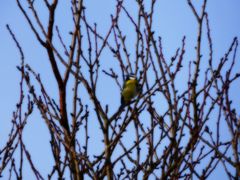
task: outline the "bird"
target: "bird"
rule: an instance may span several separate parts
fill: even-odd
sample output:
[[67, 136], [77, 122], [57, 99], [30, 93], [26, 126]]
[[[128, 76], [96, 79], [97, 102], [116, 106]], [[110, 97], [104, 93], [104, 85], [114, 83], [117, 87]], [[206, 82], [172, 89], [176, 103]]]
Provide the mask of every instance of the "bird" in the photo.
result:
[[127, 105], [132, 102], [131, 101], [131, 100], [138, 95], [141, 91], [141, 86], [140, 86], [137, 78], [134, 74], [131, 74], [127, 75], [122, 89], [121, 96], [121, 105], [122, 107]]

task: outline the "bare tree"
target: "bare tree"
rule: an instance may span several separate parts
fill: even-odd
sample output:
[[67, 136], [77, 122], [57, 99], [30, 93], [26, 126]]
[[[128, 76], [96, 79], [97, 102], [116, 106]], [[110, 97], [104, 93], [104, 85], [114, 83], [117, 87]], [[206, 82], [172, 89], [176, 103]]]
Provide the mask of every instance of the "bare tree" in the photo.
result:
[[[48, 11], [47, 27], [41, 19], [35, 1], [28, 0], [22, 1], [16, 0], [17, 5], [24, 16], [36, 40], [47, 53], [52, 72], [48, 75], [54, 75], [57, 85], [58, 99], [53, 99], [46, 88], [48, 84], [43, 82], [39, 73], [31, 67], [31, 62], [27, 63], [21, 46], [9, 25], [6, 26], [20, 53], [20, 64], [18, 68], [21, 75], [19, 101], [13, 114], [12, 125], [6, 145], [0, 149], [0, 177], [4, 171], [9, 171], [9, 178], [23, 179], [23, 170], [24, 162], [28, 162], [36, 179], [44, 179], [42, 173], [35, 164], [22, 138], [22, 134], [33, 111], [39, 112], [48, 129], [51, 138], [50, 145], [55, 165], [49, 170], [47, 179], [51, 179], [55, 177], [79, 180], [87, 177], [94, 179], [147, 179], [151, 178], [162, 179], [207, 179], [214, 171], [220, 165], [230, 179], [238, 179], [240, 175], [240, 118], [235, 109], [234, 99], [229, 92], [233, 83], [239, 83], [240, 72], [235, 69], [237, 57], [238, 40], [235, 36], [222, 59], [213, 59], [213, 45], [208, 14], [206, 10], [207, 0], [203, 0], [201, 9], [196, 9], [191, 0], [186, 1], [198, 25], [198, 32], [196, 36], [196, 50], [194, 60], [185, 59], [185, 49], [186, 37], [183, 37], [181, 43], [172, 58], [165, 58], [161, 37], [157, 37], [153, 24], [156, 0], [149, 1], [150, 8], [146, 8], [146, 1], [139, 0], [134, 3], [138, 9], [138, 14], [132, 14], [125, 5], [124, 0], [116, 0], [115, 14], [111, 16], [111, 24], [106, 34], [102, 35], [98, 29], [96, 24], [92, 25], [88, 20], [83, 0], [71, 0], [71, 6], [72, 18], [74, 26], [70, 33], [72, 41], [68, 45], [64, 40], [65, 34], [61, 34], [61, 29], [55, 22], [57, 9], [59, 4], [58, 0], [49, 1], [45, 0], [41, 2]], [[129, 105], [118, 107], [114, 113], [110, 113], [111, 104], [104, 105], [98, 94], [99, 88], [99, 79], [103, 76], [109, 77], [109, 85], [116, 85], [120, 94], [125, 76], [131, 73], [138, 75], [142, 91]], [[130, 21], [136, 37], [135, 49], [131, 50], [127, 44], [128, 34], [120, 28], [120, 17]], [[97, 152], [90, 148], [93, 138], [90, 132], [94, 124], [100, 127], [98, 134], [103, 138], [103, 148], [99, 147]], [[101, 56], [105, 51], [115, 57], [111, 59], [119, 65], [108, 69], [104, 68], [105, 61]], [[186, 88], [180, 91], [176, 81], [180, 73], [189, 75], [183, 83]], [[203, 37], [207, 37], [209, 54], [203, 57], [202, 46]], [[16, 158], [16, 148], [20, 148], [20, 157]], [[222, 132], [222, 126], [228, 126], [228, 132]], [[123, 137], [129, 137], [135, 138], [133, 142], [128, 141]], [[160, 109], [163, 103], [167, 103], [163, 113]], [[183, 65], [187, 61], [190, 65], [183, 70]], [[84, 96], [90, 97], [90, 101], [84, 101]], [[208, 66], [201, 66], [202, 62]]]

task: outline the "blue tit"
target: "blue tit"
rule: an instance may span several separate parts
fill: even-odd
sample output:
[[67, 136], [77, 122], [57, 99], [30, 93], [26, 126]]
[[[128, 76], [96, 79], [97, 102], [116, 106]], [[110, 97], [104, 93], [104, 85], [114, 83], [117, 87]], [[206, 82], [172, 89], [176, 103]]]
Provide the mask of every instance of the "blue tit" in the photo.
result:
[[141, 89], [140, 85], [139, 84], [138, 80], [134, 74], [131, 74], [127, 76], [125, 81], [123, 87], [121, 94], [121, 105], [124, 106], [130, 103], [132, 99], [138, 95], [140, 93]]

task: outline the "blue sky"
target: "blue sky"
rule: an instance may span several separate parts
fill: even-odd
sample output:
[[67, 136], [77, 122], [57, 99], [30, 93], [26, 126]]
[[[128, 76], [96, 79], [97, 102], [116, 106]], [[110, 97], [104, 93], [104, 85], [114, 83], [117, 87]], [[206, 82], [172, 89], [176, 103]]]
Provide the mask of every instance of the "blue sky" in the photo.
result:
[[[0, 134], [1, 139], [0, 144], [0, 149], [8, 136], [10, 130], [12, 113], [19, 98], [19, 86], [20, 74], [15, 67], [20, 63], [18, 50], [16, 49], [15, 45], [7, 31], [6, 24], [10, 25], [21, 45], [25, 53], [26, 60], [36, 71], [40, 73], [44, 83], [46, 83], [48, 91], [53, 97], [57, 97], [55, 86], [56, 84], [50, 70], [50, 66], [47, 60], [46, 52], [41, 48], [31, 32], [27, 23], [17, 6], [15, 0], [2, 0], [0, 3], [0, 51], [1, 56], [0, 65], [0, 81], [1, 85], [0, 92], [0, 115], [1, 119]], [[197, 24], [193, 15], [185, 0], [160, 0], [155, 10], [156, 14], [154, 21], [154, 25], [157, 35], [162, 36], [163, 45], [166, 58], [173, 56], [176, 50], [181, 44], [182, 37], [186, 35], [186, 54], [185, 58], [192, 61], [194, 57], [194, 47], [196, 43]], [[240, 0], [209, 0], [207, 7], [209, 15], [213, 43], [214, 55], [216, 62], [224, 55], [232, 40], [236, 36], [240, 39]], [[30, 151], [34, 160], [45, 177], [51, 165], [50, 149], [48, 147], [48, 131], [44, 123], [39, 117], [38, 111], [35, 111], [28, 124], [24, 133], [24, 138]], [[101, 33], [105, 35], [111, 22], [110, 15], [114, 13], [114, 9], [115, 5], [114, 0], [87, 0], [85, 4], [87, 8], [87, 18], [92, 24], [96, 22]], [[110, 84], [107, 77], [103, 77], [103, 86], [99, 86], [98, 95], [104, 104], [111, 104], [110, 112], [113, 112], [118, 107], [120, 100], [119, 92], [114, 84]], [[69, 5], [60, 4], [58, 11], [59, 18], [57, 19], [57, 23], [61, 28], [62, 34], [67, 34], [73, 26], [70, 17]], [[105, 61], [104, 68], [114, 67], [115, 63], [110, 60], [114, 57], [107, 52], [104, 52], [101, 58]], [[121, 26], [130, 37], [132, 33], [129, 27], [130, 23], [123, 18], [121, 21]], [[240, 85], [236, 85], [231, 91], [236, 102], [239, 104], [240, 98], [238, 91]], [[126, 6], [134, 15], [136, 10], [134, 1], [128, 0]], [[222, 177], [222, 170], [220, 169], [210, 178]], [[47, 16], [45, 10], [40, 7], [41, 17], [44, 20]], [[131, 37], [127, 41], [129, 45], [129, 49], [134, 49], [134, 44], [131, 43]], [[196, 6], [200, 8], [200, 1], [197, 1]], [[69, 42], [70, 38], [66, 36], [64, 40]], [[240, 69], [240, 64], [238, 61], [236, 69]], [[96, 137], [96, 142], [102, 138]], [[178, 79], [184, 78], [184, 74]], [[106, 92], [105, 86], [109, 87]], [[178, 88], [182, 89], [180, 83]], [[25, 173], [28, 174], [27, 167]]]

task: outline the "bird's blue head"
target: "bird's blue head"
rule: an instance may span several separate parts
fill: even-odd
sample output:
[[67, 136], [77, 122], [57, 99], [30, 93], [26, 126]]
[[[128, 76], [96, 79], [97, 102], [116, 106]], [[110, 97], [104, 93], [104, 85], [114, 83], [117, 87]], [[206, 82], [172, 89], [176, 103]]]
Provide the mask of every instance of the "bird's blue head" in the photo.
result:
[[136, 75], [132, 73], [130, 75], [129, 73], [126, 77], [126, 80], [132, 79], [136, 79]]

